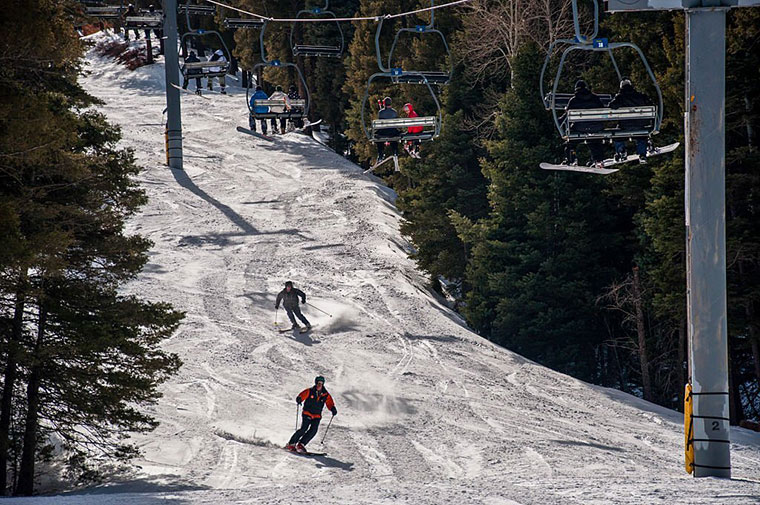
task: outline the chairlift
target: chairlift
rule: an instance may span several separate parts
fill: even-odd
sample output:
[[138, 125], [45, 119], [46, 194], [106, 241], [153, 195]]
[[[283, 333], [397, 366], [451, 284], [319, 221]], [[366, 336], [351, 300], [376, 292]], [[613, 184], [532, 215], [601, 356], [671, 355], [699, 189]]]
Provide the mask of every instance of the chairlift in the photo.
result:
[[[83, 2], [85, 5], [85, 13], [87, 16], [101, 20], [120, 20], [123, 14], [126, 10], [122, 0], [118, 6], [106, 6], [102, 5], [102, 2]], [[97, 4], [99, 5], [92, 5]]]
[[[334, 57], [338, 58], [342, 57], [344, 51], [345, 39], [340, 23], [336, 20], [335, 25], [337, 28], [340, 39], [339, 44], [333, 45], [297, 44], [294, 41], [294, 36], [298, 22], [293, 21], [290, 32], [290, 43], [294, 56]], [[325, 0], [325, 7], [315, 7], [308, 10], [302, 10], [297, 13], [296, 20], [307, 15], [324, 16], [331, 17], [337, 19], [337, 17], [333, 12], [329, 11], [329, 0]]]
[[[558, 39], [550, 45], [541, 73], [539, 87], [542, 100], [546, 109], [551, 111], [555, 125], [560, 135], [565, 141], [576, 140], [594, 140], [611, 141], [617, 139], [631, 139], [643, 137], [650, 137], [658, 133], [663, 118], [663, 100], [661, 90], [644, 54], [638, 46], [629, 42], [610, 42], [605, 38], [597, 38], [599, 25], [599, 9], [597, 0], [593, 0], [594, 4], [594, 25], [593, 34], [589, 37], [583, 36], [580, 31], [577, 0], [572, 0], [575, 35], [575, 39]], [[658, 99], [658, 106], [643, 106], [612, 109], [608, 106], [613, 97], [611, 94], [597, 94], [605, 108], [569, 110], [561, 119], [558, 114], [558, 110], [564, 112], [573, 93], [557, 93], [566, 59], [573, 51], [601, 52], [608, 53], [619, 81], [622, 76], [612, 51], [624, 48], [631, 48], [638, 54], [657, 93]], [[544, 77], [555, 49], [560, 44], [569, 45], [562, 53], [551, 92], [544, 93]], [[573, 132], [573, 125], [584, 122], [604, 122], [604, 128], [594, 132]], [[646, 126], [627, 127], [622, 125], [635, 119], [634, 124], [646, 124]]]
[[[246, 87], [246, 102], [250, 115], [255, 119], [300, 119], [308, 116], [309, 109], [311, 100], [308, 86], [302, 72], [296, 64], [288, 62], [283, 62], [277, 59], [271, 60], [267, 60], [264, 41], [264, 36], [266, 28], [266, 21], [264, 21], [260, 33], [260, 48], [262, 61], [253, 66], [252, 71], [255, 74], [259, 68], [294, 68], [298, 75], [303, 88], [306, 92], [306, 98], [295, 100], [279, 100], [265, 99], [255, 100], [252, 107], [250, 101], [251, 95], [251, 87]], [[255, 107], [267, 107], [267, 112], [256, 112]], [[275, 112], [271, 111], [271, 107], [282, 107], [283, 112]], [[288, 102], [290, 106], [290, 110], [285, 106]]]
[[[428, 77], [431, 72], [415, 71], [405, 71], [400, 68], [385, 68], [382, 62], [380, 47], [380, 35], [384, 18], [380, 18], [375, 37], [375, 43], [377, 60], [380, 71], [370, 76], [368, 80], [361, 108], [361, 121], [362, 127], [368, 140], [373, 143], [388, 142], [410, 141], [429, 142], [440, 136], [442, 121], [442, 110], [436, 94]], [[432, 116], [420, 116], [413, 118], [374, 119], [367, 128], [366, 111], [372, 83], [380, 79], [387, 79], [394, 84], [424, 84], [428, 89], [437, 109], [437, 114]], [[409, 127], [423, 127], [422, 133], [405, 133]], [[398, 133], [394, 135], [387, 135], [387, 131], [395, 129]]]
[[225, 28], [232, 29], [259, 29], [263, 27], [264, 23], [261, 19], [239, 18], [224, 18], [224, 24]]
[[219, 42], [219, 48], [223, 51], [226, 61], [211, 61], [185, 62], [181, 67], [184, 76], [188, 77], [188, 71], [196, 71], [191, 73], [193, 77], [206, 77], [210, 79], [217, 77], [222, 77], [226, 75], [231, 65], [231, 54], [225, 43], [223, 38], [219, 32], [214, 30], [206, 30], [198, 28], [193, 28], [190, 18], [191, 14], [196, 15], [215, 15], [215, 7], [202, 6], [182, 4], [178, 6], [179, 12], [184, 12], [186, 16], [187, 26], [189, 31], [182, 35], [180, 42], [180, 47], [185, 48], [187, 40], [200, 37], [207, 36], [215, 37]]
[[152, 12], [143, 12], [136, 16], [126, 16], [124, 26], [127, 29], [152, 29], [157, 30], [162, 28], [163, 24], [163, 14], [159, 11]]
[[[379, 36], [382, 26], [383, 18], [380, 19], [380, 25], [376, 34], [376, 48], [379, 68], [385, 72], [389, 72], [395, 68], [393, 58], [400, 36], [404, 33], [414, 33], [422, 35], [427, 34], [434, 34], [440, 37], [445, 51], [449, 66], [448, 71], [434, 70], [420, 70], [400, 72], [392, 78], [396, 83], [417, 84], [422, 84], [445, 85], [449, 83], [453, 73], [453, 62], [448, 44], [444, 35], [441, 31], [435, 28], [435, 11], [431, 9], [431, 17], [430, 24], [426, 25], [417, 25], [413, 28], [400, 28], [396, 34], [388, 54], [387, 63], [387, 67], [383, 66], [381, 59], [379, 47]], [[431, 6], [434, 7], [434, 0], [431, 0]]]

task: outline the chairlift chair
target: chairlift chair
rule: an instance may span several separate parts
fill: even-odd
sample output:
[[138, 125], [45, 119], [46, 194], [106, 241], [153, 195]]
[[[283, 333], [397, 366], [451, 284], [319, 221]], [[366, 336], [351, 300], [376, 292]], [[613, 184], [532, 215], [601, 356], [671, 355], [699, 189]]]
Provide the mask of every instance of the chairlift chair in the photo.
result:
[[223, 52], [226, 59], [226, 62], [214, 61], [185, 62], [181, 67], [184, 76], [188, 76], [188, 70], [200, 70], [200, 74], [191, 77], [206, 77], [210, 79], [216, 77], [222, 77], [226, 75], [231, 65], [231, 54], [225, 43], [223, 38], [219, 32], [214, 30], [205, 30], [198, 28], [193, 28], [190, 17], [191, 14], [198, 15], [213, 15], [216, 8], [212, 6], [210, 12], [207, 6], [189, 5], [179, 5], [178, 10], [185, 13], [189, 31], [182, 35], [180, 42], [180, 47], [186, 47], [186, 41], [192, 38], [196, 38], [204, 36], [212, 36], [219, 40], [219, 47]]
[[[87, 16], [101, 20], [116, 20], [121, 19], [122, 15], [126, 10], [122, 2], [117, 6], [108, 6], [102, 5], [102, 2], [84, 2], [85, 6], [85, 13]], [[96, 3], [99, 5], [91, 5]]]
[[263, 27], [264, 22], [260, 19], [240, 18], [224, 18], [224, 24], [225, 28], [232, 29], [259, 29]]
[[[337, 28], [340, 39], [339, 44], [333, 45], [298, 44], [294, 42], [294, 36], [298, 22], [293, 21], [290, 32], [290, 43], [294, 57], [295, 56], [333, 57], [338, 58], [342, 57], [344, 51], [345, 39], [340, 23], [336, 20], [335, 25]], [[296, 20], [307, 15], [324, 16], [331, 17], [337, 19], [337, 17], [333, 12], [329, 11], [329, 0], [325, 0], [325, 7], [315, 7], [308, 10], [301, 10], [296, 15]]]
[[[393, 76], [393, 82], [397, 83], [414, 84], [421, 84], [444, 85], [448, 84], [453, 73], [453, 62], [448, 44], [444, 35], [441, 31], [435, 28], [435, 11], [432, 9], [430, 24], [426, 25], [417, 25], [413, 28], [400, 28], [397, 32], [395, 36], [388, 55], [386, 68], [382, 65], [381, 55], [379, 45], [379, 38], [382, 27], [383, 18], [380, 19], [379, 25], [376, 35], [376, 49], [378, 64], [382, 72], [389, 72], [396, 70]], [[400, 37], [404, 33], [431, 34], [437, 34], [442, 41], [449, 67], [447, 71], [435, 70], [425, 70], [403, 71], [398, 67], [393, 66], [393, 57]], [[431, 6], [434, 6], [434, 0], [431, 0]]]
[[[612, 43], [603, 38], [597, 38], [599, 17], [597, 0], [593, 0], [595, 18], [593, 34], [589, 37], [581, 36], [578, 15], [577, 0], [572, 0], [575, 34], [575, 39], [558, 39], [550, 45], [540, 76], [539, 90], [546, 110], [551, 111], [555, 125], [560, 135], [565, 141], [574, 140], [600, 140], [629, 139], [652, 136], [659, 132], [663, 114], [663, 100], [660, 88], [644, 54], [638, 46], [629, 42]], [[658, 106], [644, 106], [612, 109], [608, 106], [613, 97], [609, 94], [598, 95], [605, 108], [570, 110], [561, 119], [557, 111], [565, 111], [572, 93], [557, 93], [565, 62], [569, 54], [575, 51], [604, 52], [609, 55], [619, 81], [622, 77], [612, 51], [622, 48], [630, 48], [636, 51], [648, 74], [656, 90], [658, 98]], [[544, 77], [555, 49], [560, 44], [569, 45], [562, 53], [551, 92], [544, 92]], [[596, 132], [573, 132], [573, 125], [584, 122], [604, 122], [604, 128]], [[619, 122], [637, 120], [637, 124], [648, 123], [646, 127], [637, 126], [631, 127], [622, 126]]]
[[[361, 108], [361, 121], [362, 127], [368, 140], [373, 143], [388, 142], [411, 141], [428, 142], [433, 140], [440, 135], [442, 123], [442, 110], [439, 101], [431, 83], [428, 79], [430, 72], [420, 71], [405, 71], [400, 68], [388, 68], [383, 65], [380, 48], [380, 35], [384, 18], [380, 18], [376, 32], [375, 39], [376, 56], [380, 71], [370, 76], [368, 80]], [[428, 89], [437, 109], [437, 115], [411, 118], [375, 119], [367, 127], [366, 111], [372, 83], [380, 79], [387, 79], [394, 84], [424, 84]], [[423, 131], [419, 133], [404, 133], [409, 127], [422, 127]], [[384, 133], [391, 129], [397, 130], [398, 134], [389, 136]], [[394, 41], [395, 45], [398, 36]]]
[[[276, 59], [267, 61], [264, 39], [266, 27], [266, 21], [264, 21], [261, 30], [259, 40], [262, 61], [253, 66], [252, 71], [255, 74], [259, 68], [294, 68], [306, 93], [306, 98], [297, 100], [287, 100], [290, 104], [290, 111], [286, 107], [286, 100], [274, 100], [268, 99], [254, 100], [253, 106], [250, 105], [251, 93], [251, 87], [246, 88], [246, 102], [250, 115], [255, 119], [298, 119], [307, 117], [311, 101], [309, 88], [303, 75], [300, 69], [295, 63], [285, 62]], [[268, 108], [267, 112], [255, 112], [256, 106]], [[272, 112], [270, 107], [283, 107], [283, 112]]]
[[161, 29], [163, 25], [163, 14], [159, 10], [154, 12], [144, 12], [137, 16], [129, 16], [125, 17], [125, 22], [124, 27], [128, 29]]

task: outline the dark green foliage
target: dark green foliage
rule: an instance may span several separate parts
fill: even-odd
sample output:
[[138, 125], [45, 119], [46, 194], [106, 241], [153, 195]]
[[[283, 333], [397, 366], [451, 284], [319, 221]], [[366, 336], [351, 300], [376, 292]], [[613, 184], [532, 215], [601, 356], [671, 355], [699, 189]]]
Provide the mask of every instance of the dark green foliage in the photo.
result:
[[488, 179], [491, 216], [470, 228], [460, 227], [463, 239], [469, 235], [472, 249], [472, 260], [467, 276], [472, 289], [467, 298], [465, 313], [478, 331], [489, 338], [530, 358], [587, 379], [596, 379], [595, 349], [604, 337], [600, 311], [595, 302], [599, 292], [612, 277], [614, 271], [610, 265], [620, 244], [620, 238], [609, 234], [615, 223], [614, 213], [597, 195], [601, 189], [601, 180], [572, 174], [557, 174], [536, 170], [539, 162], [551, 158], [557, 143], [553, 129], [535, 93], [535, 79], [540, 67], [540, 54], [536, 47], [527, 44], [519, 52], [512, 65], [512, 87], [501, 102], [494, 139], [487, 144], [490, 158], [483, 168]]
[[[35, 462], [50, 454], [45, 444], [51, 434], [64, 442], [63, 448], [84, 464], [94, 454], [126, 459], [135, 450], [123, 441], [127, 432], [152, 430], [156, 422], [140, 408], [158, 398], [157, 386], [179, 368], [179, 358], [160, 349], [160, 343], [174, 332], [183, 316], [167, 305], [151, 303], [118, 293], [125, 281], [133, 280], [146, 262], [150, 242], [140, 237], [124, 235], [124, 222], [145, 203], [145, 195], [134, 180], [139, 171], [130, 152], [115, 148], [121, 134], [96, 112], [83, 112], [83, 107], [95, 102], [77, 83], [82, 48], [72, 28], [75, 2], [39, 2], [13, 2], [3, 10], [10, 29], [1, 31], [0, 46], [5, 53], [21, 53], [1, 67], [0, 86], [4, 94], [0, 104], [0, 243], [4, 244], [0, 259], [0, 326], [2, 334], [4, 380], [0, 413], [0, 484], [6, 491], [8, 460], [15, 452], [16, 494], [32, 495], [35, 478]], [[27, 21], [37, 21], [35, 30], [17, 31]], [[10, 419], [22, 420], [11, 429]]]

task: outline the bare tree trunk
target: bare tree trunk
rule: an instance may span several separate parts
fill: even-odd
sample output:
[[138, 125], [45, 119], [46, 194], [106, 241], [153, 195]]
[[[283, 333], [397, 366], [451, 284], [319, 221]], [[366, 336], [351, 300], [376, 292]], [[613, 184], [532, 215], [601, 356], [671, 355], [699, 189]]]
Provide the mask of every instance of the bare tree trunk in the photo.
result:
[[638, 342], [638, 351], [642, 377], [642, 381], [644, 393], [644, 399], [648, 401], [654, 401], [650, 373], [649, 369], [648, 352], [646, 340], [646, 332], [640, 282], [639, 269], [637, 266], [633, 268], [633, 299], [635, 310], [635, 314]]
[[19, 479], [14, 495], [32, 496], [34, 488], [35, 461], [37, 450], [37, 436], [40, 394], [39, 394], [43, 361], [40, 355], [42, 349], [47, 317], [47, 311], [41, 304], [39, 313], [37, 337], [34, 350], [33, 361], [27, 387], [27, 412], [23, 442], [23, 447], [19, 472]]
[[23, 318], [25, 306], [25, 273], [16, 294], [13, 322], [7, 345], [7, 361], [5, 365], [5, 370], [2, 397], [0, 401], [0, 483], [2, 494], [6, 495], [7, 485], [7, 472], [10, 437], [10, 427], [12, 415], [13, 396], [17, 375], [17, 364], [19, 347], [23, 334]]

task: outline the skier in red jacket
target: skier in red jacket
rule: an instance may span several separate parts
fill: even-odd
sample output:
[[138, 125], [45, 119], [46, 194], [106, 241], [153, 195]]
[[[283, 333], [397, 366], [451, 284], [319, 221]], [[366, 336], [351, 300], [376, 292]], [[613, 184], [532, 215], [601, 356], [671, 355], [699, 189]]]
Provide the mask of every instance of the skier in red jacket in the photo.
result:
[[[405, 148], [413, 158], [419, 158], [419, 152], [420, 140], [411, 140], [405, 142]], [[411, 103], [406, 103], [403, 107], [404, 112], [408, 118], [416, 118], [418, 116]], [[412, 126], [407, 128], [407, 133], [411, 135], [422, 133], [423, 129], [423, 126]]]
[[301, 392], [296, 398], [296, 402], [299, 406], [303, 402], [302, 419], [302, 426], [293, 434], [285, 448], [289, 450], [301, 453], [306, 453], [305, 445], [316, 435], [321, 419], [322, 410], [325, 405], [331, 411], [333, 416], [337, 415], [337, 410], [330, 394], [324, 387], [325, 378], [321, 376], [315, 377], [315, 385]]

